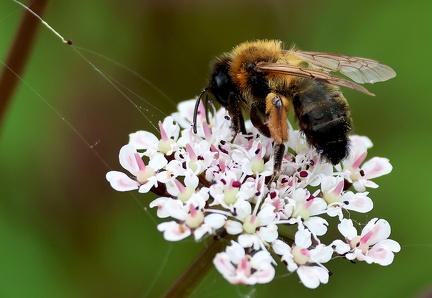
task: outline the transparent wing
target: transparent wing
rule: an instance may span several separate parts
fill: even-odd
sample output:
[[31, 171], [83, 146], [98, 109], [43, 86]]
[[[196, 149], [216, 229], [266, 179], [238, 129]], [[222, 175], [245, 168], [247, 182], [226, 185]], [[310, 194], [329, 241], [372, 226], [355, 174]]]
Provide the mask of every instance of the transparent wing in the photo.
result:
[[310, 64], [311, 68], [319, 69], [325, 71], [337, 71], [345, 75], [354, 81], [361, 84], [385, 81], [396, 76], [396, 72], [390, 67], [375, 60], [359, 57], [350, 56], [338, 54], [317, 52], [299, 51], [291, 50], [293, 51], [282, 51], [286, 54], [293, 55]]
[[268, 63], [262, 62], [257, 64], [257, 70], [261, 72], [268, 73], [276, 73], [281, 74], [290, 75], [312, 79], [325, 82], [330, 84], [349, 88], [369, 95], [373, 96], [375, 95], [362, 86], [353, 82], [340, 77], [335, 76], [327, 72], [322, 71], [317, 69], [307, 68], [295, 66], [279, 63]]

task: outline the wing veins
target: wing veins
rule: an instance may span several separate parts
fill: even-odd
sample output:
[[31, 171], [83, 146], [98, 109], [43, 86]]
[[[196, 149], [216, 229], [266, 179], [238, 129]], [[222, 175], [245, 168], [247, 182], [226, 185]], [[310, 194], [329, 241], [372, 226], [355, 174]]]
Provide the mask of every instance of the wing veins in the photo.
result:
[[257, 70], [262, 72], [273, 73], [296, 76], [301, 77], [312, 79], [324, 82], [334, 85], [345, 87], [364, 93], [371, 96], [374, 96], [374, 94], [370, 92], [365, 88], [358, 84], [340, 77], [333, 75], [329, 73], [314, 69], [289, 65], [280, 63], [266, 63], [262, 62], [262, 63], [257, 64]]

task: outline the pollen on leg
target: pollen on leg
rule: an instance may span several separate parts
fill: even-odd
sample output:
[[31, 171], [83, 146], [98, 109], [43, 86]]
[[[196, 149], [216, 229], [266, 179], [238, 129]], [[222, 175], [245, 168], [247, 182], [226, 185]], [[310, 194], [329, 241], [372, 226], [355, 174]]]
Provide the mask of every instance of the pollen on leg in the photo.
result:
[[287, 117], [289, 106], [289, 102], [287, 98], [279, 94], [278, 94], [272, 92], [267, 95], [266, 100], [266, 113], [269, 114], [269, 121], [268, 126], [272, 137], [276, 143], [282, 143], [288, 141], [288, 130]]

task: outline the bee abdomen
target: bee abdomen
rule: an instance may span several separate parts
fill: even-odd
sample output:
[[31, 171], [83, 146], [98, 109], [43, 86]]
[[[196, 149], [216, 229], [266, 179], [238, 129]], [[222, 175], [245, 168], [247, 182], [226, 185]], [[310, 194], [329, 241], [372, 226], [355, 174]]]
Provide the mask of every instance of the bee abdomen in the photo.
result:
[[338, 88], [328, 84], [306, 79], [298, 79], [293, 89], [293, 103], [300, 130], [304, 132], [309, 144], [313, 146], [326, 158], [333, 164], [337, 164], [348, 155], [349, 149], [349, 134], [352, 128], [349, 108], [347, 102]]

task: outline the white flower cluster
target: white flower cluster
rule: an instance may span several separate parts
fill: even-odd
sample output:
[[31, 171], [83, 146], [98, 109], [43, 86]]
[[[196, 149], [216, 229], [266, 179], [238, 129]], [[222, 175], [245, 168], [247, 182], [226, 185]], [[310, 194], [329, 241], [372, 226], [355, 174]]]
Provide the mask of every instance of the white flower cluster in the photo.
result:
[[[351, 136], [351, 151], [347, 159], [335, 166], [321, 159], [316, 150], [307, 145], [302, 133], [291, 129], [282, 166], [282, 174], [272, 182], [271, 177], [273, 173], [272, 140], [263, 136], [248, 122], [247, 129], [251, 134], [233, 136], [230, 126], [231, 122], [224, 109], [216, 110], [206, 119], [204, 109], [201, 105], [198, 120], [198, 133], [194, 134], [191, 127], [195, 100], [179, 103], [178, 111], [159, 123], [161, 139], [144, 130], [131, 134], [129, 143], [120, 150], [120, 163], [130, 174], [114, 171], [107, 173], [106, 178], [114, 189], [120, 191], [137, 190], [141, 193], [153, 192], [161, 196], [150, 203], [150, 207], [157, 207], [157, 217], [170, 219], [157, 226], [167, 241], [178, 241], [192, 235], [197, 241], [207, 235], [222, 235], [232, 240], [226, 251], [217, 254], [212, 261], [217, 269], [231, 284], [245, 284], [268, 283], [274, 278], [276, 259], [282, 260], [289, 272], [296, 272], [305, 287], [314, 288], [329, 281], [329, 271], [323, 265], [333, 257], [343, 257], [349, 260], [389, 265], [401, 247], [397, 242], [389, 239], [390, 227], [386, 220], [374, 218], [359, 233], [349, 217], [351, 211], [366, 213], [373, 209], [373, 202], [368, 196], [367, 188], [379, 187], [371, 179], [387, 174], [393, 169], [387, 159], [376, 157], [364, 163], [371, 142], [367, 137]], [[339, 218], [338, 228], [343, 237], [326, 244], [321, 242], [320, 237], [328, 232], [327, 216]]]

